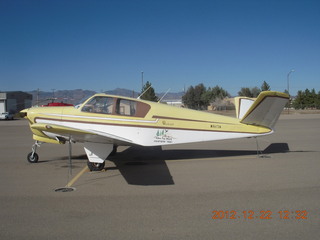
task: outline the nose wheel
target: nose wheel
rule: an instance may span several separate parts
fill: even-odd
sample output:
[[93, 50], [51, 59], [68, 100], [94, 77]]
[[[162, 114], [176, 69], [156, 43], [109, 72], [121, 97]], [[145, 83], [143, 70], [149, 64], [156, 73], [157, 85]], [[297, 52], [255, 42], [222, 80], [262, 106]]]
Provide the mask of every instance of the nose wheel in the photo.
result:
[[28, 162], [33, 163], [37, 163], [39, 158], [38, 154], [34, 152], [30, 152], [27, 156], [27, 158]]
[[30, 152], [27, 156], [27, 158], [28, 162], [33, 163], [37, 163], [39, 159], [39, 155], [36, 152], [38, 146], [39, 148], [41, 143], [37, 141], [36, 141], [34, 145], [32, 147], [32, 152]]

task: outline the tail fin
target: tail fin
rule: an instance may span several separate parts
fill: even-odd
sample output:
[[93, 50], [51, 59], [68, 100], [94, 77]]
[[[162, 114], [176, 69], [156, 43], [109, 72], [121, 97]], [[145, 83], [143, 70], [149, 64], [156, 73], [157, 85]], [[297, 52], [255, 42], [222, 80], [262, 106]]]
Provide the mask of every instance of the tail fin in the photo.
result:
[[240, 97], [235, 97], [235, 101], [236, 115], [238, 119], [244, 118], [243, 117], [252, 105], [256, 99], [257, 98]]
[[284, 107], [288, 101], [289, 97], [287, 94], [279, 92], [269, 91], [265, 91], [260, 93], [256, 99], [248, 98], [243, 98], [241, 97], [236, 99], [236, 104], [237, 116], [240, 120], [241, 123], [247, 124], [267, 127], [272, 129], [277, 121]]

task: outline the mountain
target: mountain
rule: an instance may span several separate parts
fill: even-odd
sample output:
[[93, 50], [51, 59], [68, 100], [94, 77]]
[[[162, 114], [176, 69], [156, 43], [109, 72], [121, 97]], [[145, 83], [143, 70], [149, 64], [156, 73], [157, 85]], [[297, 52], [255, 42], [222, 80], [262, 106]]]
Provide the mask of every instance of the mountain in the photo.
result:
[[79, 103], [82, 99], [87, 98], [91, 96], [97, 92], [94, 91], [78, 89], [74, 90], [59, 90], [52, 92], [46, 92], [34, 90], [35, 91], [27, 92], [33, 95], [33, 105], [44, 105], [50, 102], [61, 102], [74, 104], [74, 105]]
[[116, 95], [128, 97], [134, 97], [134, 98], [138, 97], [140, 93], [136, 92], [135, 91], [121, 88], [115, 88], [117, 89], [106, 91], [104, 92], [107, 94]]
[[[183, 95], [184, 95], [184, 92], [172, 93], [171, 92], [167, 93], [163, 98], [163, 101], [176, 100], [181, 100]], [[157, 93], [156, 95], [160, 98], [166, 93]]]
[[[48, 103], [53, 101], [58, 102], [70, 103], [75, 105], [93, 95], [96, 93], [95, 91], [78, 89], [73, 90], [57, 90], [53, 92], [46, 92], [34, 90], [35, 91], [27, 92], [33, 95], [33, 105], [44, 105]], [[116, 95], [128, 97], [132, 97], [136, 98], [141, 94], [132, 90], [130, 90], [121, 88], [117, 88], [113, 90], [105, 91], [106, 94]], [[161, 102], [176, 100], [181, 100], [184, 93], [182, 92], [176, 93], [172, 93], [168, 92], [164, 97]], [[166, 93], [155, 93], [160, 98]]]

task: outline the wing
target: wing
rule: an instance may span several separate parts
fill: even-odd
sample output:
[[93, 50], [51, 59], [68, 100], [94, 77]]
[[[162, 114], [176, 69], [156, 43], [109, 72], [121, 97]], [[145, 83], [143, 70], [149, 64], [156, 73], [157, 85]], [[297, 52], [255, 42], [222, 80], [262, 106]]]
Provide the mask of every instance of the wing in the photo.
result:
[[122, 145], [131, 145], [133, 144], [132, 140], [104, 132], [99, 131], [95, 130], [86, 129], [86, 130], [63, 126], [56, 124], [39, 123], [35, 123], [30, 126], [34, 133], [37, 132], [34, 135], [34, 139], [44, 142], [57, 143], [62, 143], [66, 140], [70, 138], [76, 142], [89, 142], [104, 143]]

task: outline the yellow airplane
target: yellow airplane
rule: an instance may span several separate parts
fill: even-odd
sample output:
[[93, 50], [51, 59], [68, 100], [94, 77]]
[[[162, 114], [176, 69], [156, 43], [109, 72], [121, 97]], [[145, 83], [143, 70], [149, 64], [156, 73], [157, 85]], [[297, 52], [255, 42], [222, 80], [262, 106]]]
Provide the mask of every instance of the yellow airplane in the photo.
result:
[[289, 98], [288, 94], [272, 91], [261, 92], [256, 99], [237, 97], [235, 102], [236, 106], [237, 118], [230, 117], [204, 112], [171, 106], [164, 104], [126, 97], [102, 94], [97, 94], [91, 97], [82, 104], [75, 107], [35, 107], [21, 111], [22, 115], [28, 119], [35, 143], [27, 158], [29, 162], [33, 163], [37, 162], [39, 158], [36, 150], [40, 143], [54, 143], [59, 144], [80, 142], [84, 144], [84, 149], [88, 158], [88, 166], [91, 171], [98, 171], [104, 168], [106, 158], [112, 153], [116, 151], [117, 146], [124, 145], [157, 146], [229, 139], [253, 137], [267, 135], [273, 133], [273, 128]]

